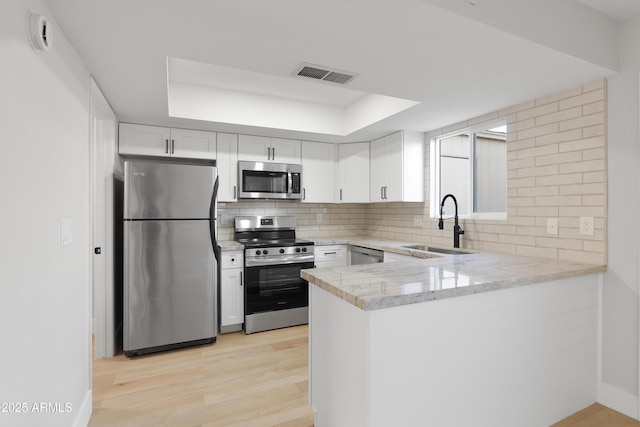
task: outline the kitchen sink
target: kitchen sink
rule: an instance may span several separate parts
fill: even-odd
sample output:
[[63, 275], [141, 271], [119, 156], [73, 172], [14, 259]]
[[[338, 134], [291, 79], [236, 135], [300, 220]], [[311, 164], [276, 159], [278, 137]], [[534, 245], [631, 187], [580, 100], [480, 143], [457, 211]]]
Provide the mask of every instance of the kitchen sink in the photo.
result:
[[450, 249], [434, 247], [426, 245], [414, 244], [416, 245], [403, 245], [402, 248], [413, 249], [423, 251], [439, 253], [451, 255], [458, 255], [469, 254], [471, 253], [455, 249]]

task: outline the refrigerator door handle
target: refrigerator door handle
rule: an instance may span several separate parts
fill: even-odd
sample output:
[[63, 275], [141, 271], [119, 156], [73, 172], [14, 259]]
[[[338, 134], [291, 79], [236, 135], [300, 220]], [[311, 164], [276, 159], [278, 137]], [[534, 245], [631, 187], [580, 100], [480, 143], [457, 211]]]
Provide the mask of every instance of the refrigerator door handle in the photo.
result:
[[212, 194], [210, 209], [210, 231], [214, 254], [217, 261], [220, 262], [219, 247], [217, 241], [216, 233], [217, 225], [217, 196], [219, 184], [219, 178], [220, 177], [216, 176]]

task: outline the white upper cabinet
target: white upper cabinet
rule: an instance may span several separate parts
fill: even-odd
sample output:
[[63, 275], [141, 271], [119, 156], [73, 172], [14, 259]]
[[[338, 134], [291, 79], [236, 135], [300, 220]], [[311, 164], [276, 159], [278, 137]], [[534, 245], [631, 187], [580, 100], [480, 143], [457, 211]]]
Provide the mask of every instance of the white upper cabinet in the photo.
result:
[[217, 164], [219, 180], [218, 199], [221, 202], [236, 202], [238, 193], [237, 181], [238, 177], [237, 169], [238, 153], [238, 134], [217, 133]]
[[336, 157], [337, 153], [336, 144], [305, 141], [302, 141], [302, 179], [303, 195], [302, 202], [311, 203], [330, 203], [334, 202], [335, 185], [335, 175]]
[[176, 157], [187, 158], [216, 159], [216, 133], [205, 131], [181, 129], [177, 129], [171, 128], [171, 135], [172, 144], [171, 149], [171, 156]]
[[363, 142], [359, 143], [338, 144], [338, 183], [336, 195], [336, 202], [349, 203], [365, 203], [369, 202], [369, 161], [370, 146], [369, 142]]
[[119, 124], [119, 154], [126, 155], [136, 155], [162, 157], [216, 159], [216, 133], [204, 131], [179, 129], [123, 123]]
[[424, 201], [424, 134], [415, 132], [397, 132], [371, 142], [370, 181], [370, 202], [420, 202]]
[[301, 164], [301, 140], [296, 140], [247, 135], [239, 135], [239, 142], [238, 159], [244, 161], [297, 164]]

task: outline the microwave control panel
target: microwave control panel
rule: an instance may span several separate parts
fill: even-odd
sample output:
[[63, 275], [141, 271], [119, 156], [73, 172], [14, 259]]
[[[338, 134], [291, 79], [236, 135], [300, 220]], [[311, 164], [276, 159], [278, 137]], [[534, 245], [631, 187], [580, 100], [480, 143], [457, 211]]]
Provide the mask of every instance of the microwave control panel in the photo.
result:
[[291, 192], [294, 193], [300, 193], [301, 191], [300, 174], [298, 173], [292, 173], [292, 187]]

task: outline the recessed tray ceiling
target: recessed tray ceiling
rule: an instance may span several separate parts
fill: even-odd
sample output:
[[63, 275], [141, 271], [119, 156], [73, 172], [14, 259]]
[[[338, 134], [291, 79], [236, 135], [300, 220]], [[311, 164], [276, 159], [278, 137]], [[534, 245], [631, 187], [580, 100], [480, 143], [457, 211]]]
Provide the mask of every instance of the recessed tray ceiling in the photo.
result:
[[345, 136], [386, 118], [419, 104], [419, 102], [353, 90], [322, 82], [307, 82], [290, 76], [283, 77], [169, 57], [167, 63], [168, 109], [171, 117], [308, 132]]

